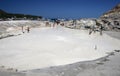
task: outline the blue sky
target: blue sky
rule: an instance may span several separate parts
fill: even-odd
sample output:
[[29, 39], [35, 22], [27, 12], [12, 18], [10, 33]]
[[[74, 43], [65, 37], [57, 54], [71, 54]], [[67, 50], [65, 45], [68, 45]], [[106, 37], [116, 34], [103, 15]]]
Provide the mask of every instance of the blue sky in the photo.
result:
[[2, 9], [8, 12], [13, 13], [19, 13], [26, 14], [37, 15], [42, 16], [48, 18], [97, 18], [105, 12], [109, 10], [119, 3], [120, 3], [120, 0], [0, 0], [0, 9]]

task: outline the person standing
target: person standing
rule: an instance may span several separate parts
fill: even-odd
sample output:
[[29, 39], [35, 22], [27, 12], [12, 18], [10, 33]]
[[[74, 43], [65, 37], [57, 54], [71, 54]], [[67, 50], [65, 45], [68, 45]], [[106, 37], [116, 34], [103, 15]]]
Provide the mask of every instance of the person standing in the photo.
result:
[[27, 29], [27, 33], [31, 32], [30, 31], [30, 27], [28, 25]]
[[22, 33], [24, 33], [24, 27], [22, 25], [21, 30], [22, 28]]

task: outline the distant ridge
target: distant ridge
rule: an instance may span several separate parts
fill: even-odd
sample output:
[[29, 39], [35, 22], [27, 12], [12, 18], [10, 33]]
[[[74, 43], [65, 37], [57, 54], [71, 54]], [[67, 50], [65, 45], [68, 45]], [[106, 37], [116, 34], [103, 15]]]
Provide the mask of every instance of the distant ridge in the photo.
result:
[[0, 10], [0, 19], [3, 20], [8, 20], [8, 17], [10, 19], [17, 20], [26, 19], [35, 20], [39, 18], [40, 19], [43, 17], [41, 16], [37, 16], [31, 15], [19, 14], [8, 13], [4, 11], [1, 9]]
[[8, 14], [6, 12], [1, 9], [0, 10], [0, 14]]

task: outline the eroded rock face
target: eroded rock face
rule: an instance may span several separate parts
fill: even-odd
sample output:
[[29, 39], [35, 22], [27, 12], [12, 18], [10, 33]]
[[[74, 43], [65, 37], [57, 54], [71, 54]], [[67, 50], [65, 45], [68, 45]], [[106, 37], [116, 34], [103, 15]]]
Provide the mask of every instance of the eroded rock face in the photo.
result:
[[118, 4], [118, 5], [114, 7], [114, 8], [107, 12], [103, 14], [100, 18], [101, 22], [102, 20], [103, 25], [108, 27], [109, 31], [110, 30], [120, 31], [120, 4]]
[[115, 20], [120, 19], [120, 4], [118, 4], [118, 5], [114, 7], [114, 8], [107, 12], [103, 14], [100, 18], [103, 19], [114, 19]]

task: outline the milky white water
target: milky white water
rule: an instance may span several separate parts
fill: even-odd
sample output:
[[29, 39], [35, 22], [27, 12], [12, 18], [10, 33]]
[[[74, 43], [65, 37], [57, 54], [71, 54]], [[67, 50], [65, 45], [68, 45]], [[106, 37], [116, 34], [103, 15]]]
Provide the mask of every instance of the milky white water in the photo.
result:
[[81, 61], [84, 61], [93, 60], [104, 56], [107, 55], [106, 52], [110, 52], [116, 49], [120, 49], [120, 40], [115, 39], [105, 34], [102, 35], [104, 36], [100, 36], [99, 33], [88, 35], [88, 31], [82, 30], [77, 30], [60, 27], [55, 27], [57, 28], [39, 28], [33, 29], [29, 32], [31, 33], [26, 33], [19, 36], [16, 36], [3, 39], [0, 40], [0, 65], [3, 65], [10, 68], [10, 67], [15, 68], [16, 68], [21, 71], [26, 70], [28, 70], [42, 68], [53, 66], [64, 65], [73, 63]]

